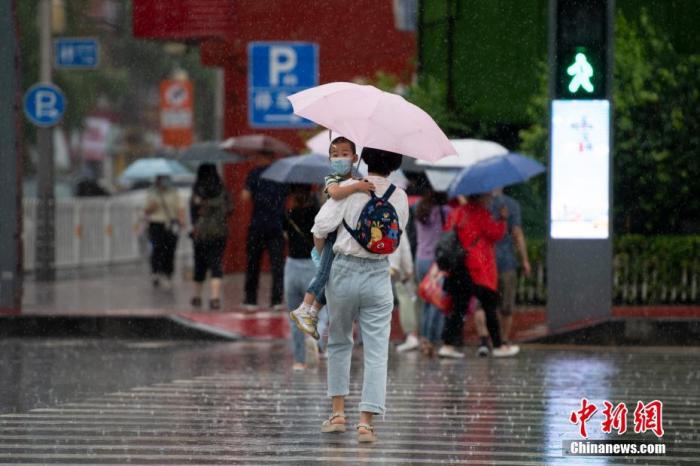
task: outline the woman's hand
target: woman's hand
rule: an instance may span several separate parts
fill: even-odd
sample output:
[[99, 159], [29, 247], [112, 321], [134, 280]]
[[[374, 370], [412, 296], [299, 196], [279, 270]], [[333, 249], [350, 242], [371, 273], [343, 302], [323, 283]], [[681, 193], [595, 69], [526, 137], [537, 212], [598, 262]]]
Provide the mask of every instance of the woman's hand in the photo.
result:
[[367, 179], [362, 179], [364, 180], [359, 180], [355, 182], [353, 186], [354, 186], [355, 192], [363, 192], [369, 195], [371, 191], [375, 191], [376, 189], [375, 185]]

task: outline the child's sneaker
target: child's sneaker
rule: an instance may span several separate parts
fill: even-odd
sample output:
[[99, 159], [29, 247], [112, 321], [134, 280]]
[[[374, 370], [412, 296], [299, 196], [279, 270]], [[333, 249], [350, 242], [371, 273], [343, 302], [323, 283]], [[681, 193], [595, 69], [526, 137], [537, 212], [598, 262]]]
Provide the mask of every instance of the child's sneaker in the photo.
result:
[[317, 330], [318, 317], [312, 308], [306, 304], [302, 303], [299, 307], [290, 313], [290, 317], [295, 323], [300, 330], [307, 334], [311, 335], [314, 339], [318, 340], [320, 336]]

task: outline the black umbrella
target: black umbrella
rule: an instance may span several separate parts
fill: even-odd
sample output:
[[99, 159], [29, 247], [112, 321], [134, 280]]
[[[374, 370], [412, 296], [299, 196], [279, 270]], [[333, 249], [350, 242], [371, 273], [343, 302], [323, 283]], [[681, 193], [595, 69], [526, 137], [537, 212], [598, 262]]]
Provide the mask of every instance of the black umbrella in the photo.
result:
[[219, 142], [210, 141], [193, 144], [178, 155], [178, 159], [183, 162], [216, 163], [231, 163], [243, 160], [243, 157], [221, 148]]

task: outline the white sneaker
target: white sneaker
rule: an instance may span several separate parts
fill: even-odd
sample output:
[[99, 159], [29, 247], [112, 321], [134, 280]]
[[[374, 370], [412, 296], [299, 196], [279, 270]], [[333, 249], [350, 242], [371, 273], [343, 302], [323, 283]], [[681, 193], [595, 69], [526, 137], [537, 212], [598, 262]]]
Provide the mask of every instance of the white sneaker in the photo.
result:
[[519, 346], [515, 345], [505, 345], [498, 348], [494, 348], [492, 351], [492, 357], [510, 357], [514, 356], [518, 354], [520, 350]]
[[405, 352], [417, 349], [420, 343], [416, 336], [412, 334], [408, 334], [405, 341], [396, 348], [397, 352]]
[[463, 353], [457, 351], [451, 346], [443, 345], [438, 352], [438, 356], [440, 357], [457, 359], [461, 359], [465, 357]]
[[317, 341], [320, 337], [320, 336], [317, 330], [318, 317], [315, 311], [312, 307], [302, 303], [298, 308], [289, 313], [290, 318], [302, 332], [312, 336]]
[[477, 350], [476, 355], [479, 357], [486, 357], [489, 355], [490, 351], [488, 346], [484, 345], [480, 345]]
[[242, 306], [244, 310], [250, 312], [259, 310], [259, 306], [257, 304], [245, 303], [241, 305]]
[[319, 352], [317, 342], [312, 338], [307, 335], [305, 338], [306, 358], [306, 362], [309, 367], [314, 367], [318, 366], [320, 358], [319, 357]]

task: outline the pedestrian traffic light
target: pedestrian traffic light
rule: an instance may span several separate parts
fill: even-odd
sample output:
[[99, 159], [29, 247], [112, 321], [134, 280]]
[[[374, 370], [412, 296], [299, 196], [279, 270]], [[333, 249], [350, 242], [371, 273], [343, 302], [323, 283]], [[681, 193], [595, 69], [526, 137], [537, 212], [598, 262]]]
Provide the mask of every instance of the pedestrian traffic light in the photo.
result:
[[552, 0], [555, 14], [554, 31], [554, 58], [555, 99], [606, 99], [608, 94], [608, 71], [612, 65], [608, 60], [608, 49], [611, 40], [610, 35], [608, 8], [613, 0]]

